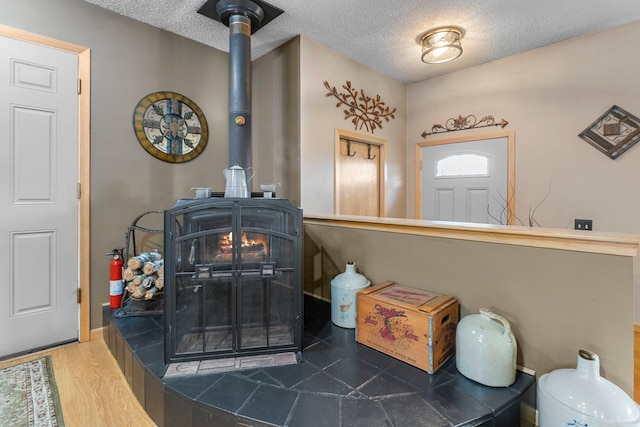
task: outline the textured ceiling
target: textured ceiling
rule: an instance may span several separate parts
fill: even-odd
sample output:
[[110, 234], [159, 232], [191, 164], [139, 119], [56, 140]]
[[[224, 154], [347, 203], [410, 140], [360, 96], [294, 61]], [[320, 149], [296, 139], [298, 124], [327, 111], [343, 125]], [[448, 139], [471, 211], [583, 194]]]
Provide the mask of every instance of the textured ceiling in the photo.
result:
[[[404, 82], [416, 82], [585, 34], [640, 20], [640, 1], [635, 0], [358, 0], [271, 0], [267, 2], [282, 9], [284, 13], [252, 35], [252, 59], [256, 59], [298, 35], [302, 35], [336, 51], [357, 62]], [[196, 12], [207, 0], [84, 0], [98, 6], [228, 52], [228, 27]], [[421, 62], [420, 36], [428, 29], [445, 25], [455, 25], [463, 28], [465, 33], [462, 43], [464, 52], [457, 60], [444, 64], [425, 64]]]

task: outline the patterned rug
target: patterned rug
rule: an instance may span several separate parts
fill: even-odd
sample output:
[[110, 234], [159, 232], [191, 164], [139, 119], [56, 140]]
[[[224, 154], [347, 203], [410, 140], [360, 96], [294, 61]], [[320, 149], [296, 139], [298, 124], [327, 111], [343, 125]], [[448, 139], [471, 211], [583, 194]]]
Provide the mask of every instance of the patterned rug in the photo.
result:
[[0, 426], [23, 427], [51, 427], [55, 426], [64, 427], [64, 423], [50, 358], [48, 355], [42, 358], [5, 368], [0, 370]]

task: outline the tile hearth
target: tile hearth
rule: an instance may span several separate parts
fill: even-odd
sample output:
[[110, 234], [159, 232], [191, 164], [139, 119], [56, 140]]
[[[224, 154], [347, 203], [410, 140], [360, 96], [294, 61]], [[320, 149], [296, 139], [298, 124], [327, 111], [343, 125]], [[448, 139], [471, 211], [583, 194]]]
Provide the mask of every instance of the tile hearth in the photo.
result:
[[305, 426], [429, 427], [474, 426], [513, 427], [532, 424], [521, 423], [521, 415], [535, 407], [535, 377], [519, 372], [515, 384], [507, 388], [486, 387], [469, 380], [457, 372], [454, 358], [432, 375], [354, 341], [354, 330], [337, 327], [330, 320], [330, 304], [305, 296], [305, 328], [303, 357], [301, 362], [282, 366], [259, 366], [229, 371], [174, 376], [166, 375], [169, 367], [164, 364], [163, 316], [116, 317], [111, 309], [104, 307], [105, 340], [121, 368], [135, 395], [152, 419], [161, 427], [186, 426]]

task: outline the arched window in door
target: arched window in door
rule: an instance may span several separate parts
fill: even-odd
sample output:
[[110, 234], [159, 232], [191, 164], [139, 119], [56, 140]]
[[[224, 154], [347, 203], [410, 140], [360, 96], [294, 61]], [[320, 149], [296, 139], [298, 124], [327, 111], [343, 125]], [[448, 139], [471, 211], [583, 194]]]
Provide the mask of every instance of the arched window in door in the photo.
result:
[[476, 154], [465, 153], [463, 154], [453, 154], [442, 158], [435, 162], [435, 177], [450, 177], [473, 176], [489, 176], [489, 160], [488, 156]]

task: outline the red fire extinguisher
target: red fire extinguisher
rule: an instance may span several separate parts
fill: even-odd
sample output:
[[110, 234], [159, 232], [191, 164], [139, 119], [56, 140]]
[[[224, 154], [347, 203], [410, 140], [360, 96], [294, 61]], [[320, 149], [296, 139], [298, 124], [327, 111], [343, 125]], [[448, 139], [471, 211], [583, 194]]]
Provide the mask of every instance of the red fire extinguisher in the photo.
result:
[[123, 294], [124, 286], [122, 278], [122, 269], [123, 265], [122, 256], [122, 248], [116, 248], [110, 253], [105, 254], [108, 255], [112, 255], [112, 259], [110, 263], [110, 308], [115, 309], [120, 308]]

